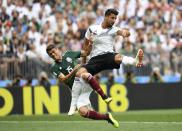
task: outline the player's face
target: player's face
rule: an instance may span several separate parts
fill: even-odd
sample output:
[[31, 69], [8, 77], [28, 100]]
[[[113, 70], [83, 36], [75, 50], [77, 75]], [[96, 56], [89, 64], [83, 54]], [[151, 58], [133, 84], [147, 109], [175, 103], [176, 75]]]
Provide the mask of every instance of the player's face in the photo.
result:
[[107, 24], [107, 27], [112, 27], [114, 24], [117, 18], [117, 15], [112, 14], [108, 16], [106, 16], [107, 22], [106, 20]]
[[48, 53], [50, 57], [56, 61], [61, 61], [62, 59], [62, 57], [59, 49], [58, 48], [55, 48], [51, 49]]

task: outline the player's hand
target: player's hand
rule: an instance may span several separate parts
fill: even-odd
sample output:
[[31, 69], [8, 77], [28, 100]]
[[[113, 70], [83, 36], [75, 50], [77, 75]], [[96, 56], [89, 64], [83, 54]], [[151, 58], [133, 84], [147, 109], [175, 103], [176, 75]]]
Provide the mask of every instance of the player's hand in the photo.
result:
[[89, 41], [90, 39], [90, 44], [94, 44], [93, 43], [95, 36], [93, 33], [90, 33], [90, 37]]
[[123, 31], [122, 29], [122, 36], [125, 37], [129, 37], [130, 36], [130, 32], [129, 31], [124, 29]]
[[75, 66], [73, 70], [75, 71], [76, 70], [80, 67], [80, 64], [79, 64]]

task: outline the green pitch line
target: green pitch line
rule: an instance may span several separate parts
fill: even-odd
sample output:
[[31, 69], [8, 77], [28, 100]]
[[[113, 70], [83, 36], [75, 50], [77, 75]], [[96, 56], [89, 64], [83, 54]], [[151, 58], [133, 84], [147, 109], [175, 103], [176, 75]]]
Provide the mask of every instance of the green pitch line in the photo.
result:
[[0, 117], [0, 131], [98, 131], [132, 131], [181, 131], [182, 129], [182, 109], [179, 109], [175, 110], [159, 110], [131, 111], [120, 113], [112, 113], [115, 118], [119, 121], [120, 127], [117, 129], [112, 126], [105, 121], [96, 121], [88, 119], [83, 118], [81, 117], [77, 114], [73, 116], [67, 116], [67, 114], [54, 115], [32, 116], [15, 115], [13, 116]]
[[[112, 113], [115, 118], [119, 121], [154, 121], [160, 122], [158, 121], [166, 122], [170, 122], [182, 121], [182, 109], [174, 109], [172, 110], [145, 110], [135, 111], [131, 111], [120, 113]], [[32, 116], [14, 115], [10, 116], [0, 117], [0, 122], [1, 120], [4, 121], [74, 121], [78, 120], [83, 121], [89, 121], [89, 119], [86, 119], [81, 117], [77, 114], [73, 116], [69, 116], [66, 114], [62, 114], [58, 115], [38, 115]]]
[[158, 122], [119, 122], [120, 126], [119, 128], [115, 128], [106, 122], [104, 121], [20, 121], [16, 122], [14, 121], [9, 121], [9, 123], [1, 121], [0, 124], [0, 130], [3, 131], [97, 131], [95, 130], [102, 131], [147, 131], [181, 131], [182, 129], [182, 123], [180, 122], [176, 122], [175, 124], [171, 122], [164, 123]]

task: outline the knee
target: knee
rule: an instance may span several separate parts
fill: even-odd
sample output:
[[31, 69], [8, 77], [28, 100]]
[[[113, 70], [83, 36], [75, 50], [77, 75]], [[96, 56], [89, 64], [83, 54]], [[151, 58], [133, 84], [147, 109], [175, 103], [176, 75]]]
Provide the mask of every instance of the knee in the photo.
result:
[[91, 75], [90, 73], [83, 73], [81, 76], [83, 79], [87, 81], [88, 79]]
[[87, 107], [80, 107], [79, 112], [79, 113], [82, 117], [86, 117], [88, 112], [88, 111]]
[[115, 61], [117, 64], [121, 64], [122, 58], [123, 60], [123, 55], [121, 54], [117, 54], [115, 57]]
[[80, 76], [84, 73], [87, 73], [87, 70], [86, 69], [82, 67], [76, 74], [76, 77], [82, 77]]

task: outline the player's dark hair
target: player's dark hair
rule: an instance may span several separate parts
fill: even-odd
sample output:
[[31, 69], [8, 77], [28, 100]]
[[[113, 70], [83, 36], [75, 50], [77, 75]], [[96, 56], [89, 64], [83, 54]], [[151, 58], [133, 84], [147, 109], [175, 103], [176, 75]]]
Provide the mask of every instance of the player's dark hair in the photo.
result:
[[112, 14], [117, 15], [118, 15], [119, 12], [115, 9], [111, 8], [112, 9], [107, 9], [105, 13], [105, 16], [108, 16]]
[[48, 52], [54, 48], [56, 48], [56, 46], [52, 44], [50, 45], [48, 45], [46, 49], [47, 55], [48, 53]]

